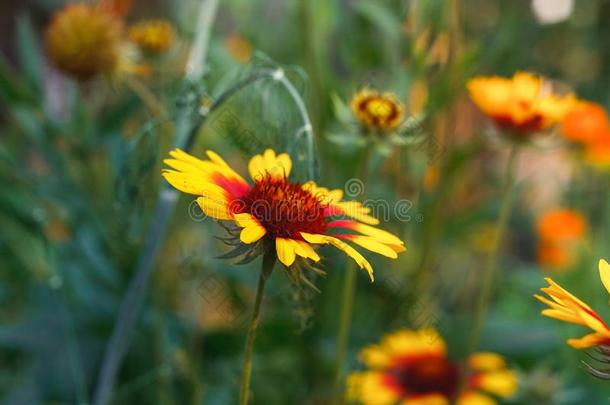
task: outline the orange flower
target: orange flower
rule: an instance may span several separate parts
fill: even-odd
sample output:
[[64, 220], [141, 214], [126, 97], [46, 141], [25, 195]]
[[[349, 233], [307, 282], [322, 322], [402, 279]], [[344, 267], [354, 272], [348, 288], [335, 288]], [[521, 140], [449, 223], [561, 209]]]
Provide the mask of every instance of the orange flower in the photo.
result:
[[570, 112], [564, 118], [562, 127], [564, 136], [568, 139], [572, 141], [584, 143], [593, 141], [601, 136], [610, 132], [610, 122], [607, 114], [604, 108], [599, 104], [591, 102], [578, 102]]
[[128, 34], [131, 41], [138, 45], [139, 48], [150, 54], [160, 54], [166, 52], [172, 45], [175, 39], [176, 34], [173, 25], [166, 21], [162, 20], [144, 20], [130, 27]]
[[[610, 329], [599, 315], [589, 306], [556, 283], [551, 278], [545, 278], [549, 286], [540, 289], [551, 298], [551, 300], [536, 294], [533, 296], [550, 307], [542, 311], [543, 315], [566, 322], [586, 326], [594, 332], [577, 339], [570, 339], [566, 342], [571, 346], [578, 349], [583, 349], [601, 345], [610, 345]], [[599, 273], [602, 284], [610, 294], [610, 265], [603, 259], [599, 261]]]
[[[399, 403], [403, 405], [447, 405], [454, 402], [460, 405], [493, 405], [497, 403], [491, 395], [510, 397], [517, 390], [517, 381], [514, 373], [506, 368], [506, 363], [500, 355], [493, 353], [476, 353], [470, 357], [466, 369], [448, 357], [446, 344], [434, 329], [423, 329], [417, 331], [401, 330], [385, 336], [380, 343], [364, 348], [360, 353], [360, 358], [367, 366], [369, 370], [349, 374], [347, 383], [348, 399], [366, 405], [390, 405]], [[464, 372], [468, 373], [463, 393], [457, 398]]]
[[586, 227], [584, 219], [582, 215], [576, 211], [565, 209], [555, 209], [546, 212], [540, 216], [537, 222], [537, 229], [540, 236], [543, 240], [554, 240], [581, 239], [585, 232]]
[[538, 76], [525, 72], [518, 72], [511, 78], [506, 78], [494, 76], [490, 77], [476, 77], [468, 81], [467, 86], [471, 98], [481, 111], [491, 118], [499, 128], [517, 135], [522, 135], [541, 131], [561, 121], [576, 101], [574, 95], [561, 96], [552, 92], [550, 83]]
[[582, 239], [586, 230], [586, 224], [582, 215], [575, 211], [564, 209], [554, 209], [546, 212], [538, 218], [536, 227], [539, 236], [538, 255], [538, 260], [540, 264], [546, 267], [557, 270], [563, 270], [573, 265], [576, 261], [578, 244]]
[[610, 167], [610, 128], [608, 130], [585, 144], [584, 157], [586, 161], [592, 165], [602, 169]]
[[252, 54], [252, 47], [248, 40], [236, 32], [231, 34], [224, 39], [224, 44], [225, 48], [232, 57], [238, 62], [244, 64], [249, 62], [251, 58]]
[[57, 67], [65, 73], [82, 80], [89, 79], [99, 74], [112, 73], [119, 64], [123, 25], [120, 18], [98, 6], [83, 4], [72, 4], [65, 7], [56, 13], [46, 32], [46, 47], [49, 58]]

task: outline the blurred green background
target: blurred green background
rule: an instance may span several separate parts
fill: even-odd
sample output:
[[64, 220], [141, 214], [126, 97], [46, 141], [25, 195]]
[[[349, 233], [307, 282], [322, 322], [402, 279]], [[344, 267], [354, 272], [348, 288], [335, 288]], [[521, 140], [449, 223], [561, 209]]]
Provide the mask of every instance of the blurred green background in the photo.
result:
[[[531, 1], [467, 0], [396, 1], [392, 0], [227, 0], [220, 3], [213, 30], [202, 91], [212, 99], [257, 67], [282, 66], [306, 101], [316, 137], [317, 171], [320, 184], [339, 189], [355, 176], [362, 149], [347, 136], [354, 131], [344, 106], [359, 87], [368, 86], [396, 92], [411, 114], [424, 115], [424, 141], [410, 145], [377, 145], [363, 197], [407, 202], [406, 215], [390, 218], [384, 227], [405, 238], [408, 251], [395, 261], [373, 257], [378, 281], [371, 285], [364, 271], [359, 273], [346, 370], [358, 369], [357, 351], [399, 327], [435, 326], [445, 338], [455, 358], [465, 351], [468, 326], [475, 306], [488, 229], [498, 213], [499, 165], [506, 148], [483, 135], [487, 124], [466, 98], [463, 81], [477, 73], [509, 75], [518, 70], [531, 70], [556, 79], [585, 98], [607, 105], [610, 101], [610, 1], [579, 0], [564, 20], [548, 23], [536, 15]], [[157, 64], [154, 79], [141, 81], [163, 107], [162, 114], [151, 110], [134, 88], [116, 79], [79, 84], [61, 75], [45, 61], [42, 38], [45, 26], [64, 1], [2, 1], [0, 8], [0, 208], [0, 402], [4, 404], [83, 404], [89, 401], [118, 309], [139, 255], [161, 183], [160, 166], [173, 141], [172, 124], [183, 102], [183, 64], [192, 36], [198, 2], [193, 0], [144, 2], [136, 0], [126, 21], [152, 17], [170, 19], [178, 31], [178, 43]], [[161, 250], [143, 312], [119, 378], [113, 404], [227, 404], [236, 403], [245, 335], [259, 262], [241, 267], [216, 257], [228, 250], [215, 236], [222, 236], [222, 228], [197, 216], [187, 196], [180, 200]], [[514, 212], [480, 346], [501, 353], [520, 374], [520, 391], [510, 404], [601, 404], [608, 400], [608, 384], [594, 379], [579, 367], [586, 354], [567, 347], [565, 340], [585, 333], [583, 329], [542, 318], [533, 295], [542, 285], [545, 274], [536, 260], [535, 216], [549, 207], [566, 206], [582, 212], [589, 224], [587, 240], [577, 265], [555, 278], [606, 316], [608, 299], [596, 276], [597, 259], [608, 256], [610, 212], [607, 208], [610, 182], [607, 174], [577, 165], [560, 143], [528, 148], [521, 159]], [[346, 258], [324, 249], [327, 277], [315, 281], [321, 292], [295, 290], [281, 270], [272, 274], [254, 353], [253, 387], [255, 404], [327, 404], [333, 395], [337, 322]], [[301, 123], [298, 111], [275, 82], [264, 81], [238, 92], [199, 132], [194, 154], [209, 148], [220, 153], [244, 174], [248, 158], [263, 146], [299, 150], [294, 144]], [[425, 174], [432, 168], [439, 173], [436, 185], [426, 185]], [[307, 179], [304, 164], [295, 173], [302, 180]]]

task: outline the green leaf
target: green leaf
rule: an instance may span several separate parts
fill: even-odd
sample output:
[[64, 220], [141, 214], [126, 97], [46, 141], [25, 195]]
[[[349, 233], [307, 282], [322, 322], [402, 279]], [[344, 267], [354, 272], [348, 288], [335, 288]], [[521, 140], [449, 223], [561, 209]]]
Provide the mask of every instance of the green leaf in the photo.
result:
[[382, 31], [393, 41], [398, 41], [401, 30], [401, 21], [397, 15], [378, 3], [368, 0], [364, 1], [360, 1], [355, 7], [356, 11], [369, 20], [378, 28]]
[[17, 19], [17, 45], [19, 61], [26, 76], [29, 81], [39, 94], [42, 92], [42, 64], [41, 49], [29, 16], [23, 15]]

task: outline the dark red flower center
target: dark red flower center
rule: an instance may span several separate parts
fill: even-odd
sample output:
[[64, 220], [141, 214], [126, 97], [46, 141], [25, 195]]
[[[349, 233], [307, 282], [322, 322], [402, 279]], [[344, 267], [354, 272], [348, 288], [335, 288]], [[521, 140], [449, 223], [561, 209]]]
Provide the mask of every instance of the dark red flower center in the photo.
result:
[[263, 225], [270, 237], [281, 237], [295, 239], [302, 239], [300, 232], [316, 234], [324, 234], [327, 227], [324, 212], [326, 207], [312, 193], [304, 189], [297, 183], [292, 183], [285, 179], [268, 176], [255, 182], [254, 186], [242, 197], [232, 202], [232, 211], [239, 213], [250, 213]]
[[438, 356], [422, 356], [415, 358], [409, 358], [399, 362], [390, 372], [393, 375], [401, 390], [406, 397], [426, 394], [437, 393], [443, 394], [448, 398], [452, 398], [457, 394], [458, 386], [460, 382], [460, 370], [458, 366], [446, 358]]

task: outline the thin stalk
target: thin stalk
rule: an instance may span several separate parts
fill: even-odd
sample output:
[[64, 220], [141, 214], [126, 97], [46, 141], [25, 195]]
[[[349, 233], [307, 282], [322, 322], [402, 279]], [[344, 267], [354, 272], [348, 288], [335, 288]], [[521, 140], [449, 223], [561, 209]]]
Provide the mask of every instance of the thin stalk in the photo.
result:
[[[146, 291], [157, 255], [166, 232], [168, 223], [178, 199], [178, 193], [167, 184], [161, 188], [146, 240], [135, 271], [119, 310], [119, 314], [114, 326], [111, 338], [107, 346], [94, 396], [94, 405], [107, 405], [115, 385], [116, 376], [131, 340], [137, 317], [141, 310], [144, 300]], [[245, 78], [221, 94], [207, 111], [198, 115], [190, 108], [185, 108], [178, 120], [176, 128], [176, 146], [188, 152], [193, 145], [199, 130], [211, 113], [217, 109], [233, 95], [242, 89], [260, 80], [272, 78], [282, 82], [287, 89], [296, 91], [289, 81], [278, 77], [278, 70], [261, 70]], [[304, 115], [305, 127], [311, 132], [311, 126], [307, 113], [302, 111]], [[298, 96], [295, 101], [301, 110], [302, 102]], [[313, 157], [313, 143], [309, 149]], [[313, 139], [311, 134], [308, 139]]]
[[252, 317], [249, 326], [246, 339], [240, 394], [239, 405], [248, 405], [251, 378], [252, 362], [252, 356], [255, 337], [260, 318], [260, 313], [266, 281], [272, 271], [276, 261], [277, 257], [274, 250], [266, 252], [263, 258], [261, 272], [259, 277]]
[[[345, 362], [348, 347], [351, 321], [353, 312], [353, 304], [355, 296], [356, 286], [356, 271], [355, 267], [351, 261], [346, 264], [343, 282], [342, 301], [341, 301], [339, 325], [337, 336], [336, 351], [336, 365], [334, 386], [335, 404], [341, 404], [343, 401], [342, 389], [343, 375], [343, 366]], [[371, 148], [366, 147], [364, 150], [360, 170], [360, 178], [362, 182], [364, 192], [368, 177], [370, 154]]]
[[[161, 189], [155, 210], [154, 216], [134, 276], [129, 285], [128, 290], [121, 304], [118, 317], [115, 323], [110, 340], [106, 348], [92, 403], [96, 405], [105, 405], [109, 403], [113, 393], [119, 368], [126, 353], [133, 334], [137, 317], [141, 310], [154, 262], [166, 231], [168, 223], [177, 201], [177, 194], [166, 186]], [[197, 28], [195, 43], [192, 48], [187, 67], [186, 78], [193, 83], [202, 78], [208, 40], [219, 0], [203, 0], [200, 7], [200, 17]], [[207, 116], [202, 117], [196, 124], [192, 124], [193, 112], [193, 106], [189, 105], [181, 112], [176, 130], [176, 138], [178, 143], [186, 140], [191, 142], [200, 126]]]
[[518, 155], [518, 145], [512, 145], [506, 167], [503, 187], [501, 197], [501, 205], [499, 214], [496, 224], [496, 232], [492, 247], [489, 253], [483, 276], [482, 285], [476, 310], [474, 322], [469, 342], [468, 355], [475, 351], [479, 343], [480, 337], [491, 295], [499, 254], [499, 248], [505, 233], [510, 215], [512, 206], [512, 193], [515, 183], [515, 174]]

